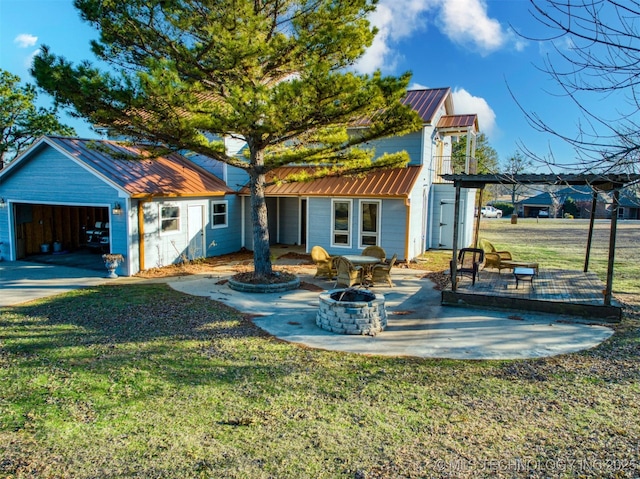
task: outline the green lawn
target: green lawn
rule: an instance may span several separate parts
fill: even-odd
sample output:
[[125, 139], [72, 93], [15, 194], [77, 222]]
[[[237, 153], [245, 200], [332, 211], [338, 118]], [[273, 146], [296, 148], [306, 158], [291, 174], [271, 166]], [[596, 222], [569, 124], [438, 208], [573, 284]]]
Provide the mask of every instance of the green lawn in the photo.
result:
[[[534, 219], [518, 219], [518, 224], [511, 224], [510, 219], [483, 219], [481, 223], [480, 236], [490, 240], [498, 250], [509, 250], [514, 258], [526, 261], [538, 261], [541, 268], [583, 270], [585, 259], [589, 225], [588, 220]], [[640, 294], [640, 263], [635, 258], [640, 248], [640, 222], [636, 221], [619, 222], [617, 228], [613, 287], [614, 293]], [[610, 220], [597, 220], [595, 224], [588, 270], [595, 272], [602, 280], [606, 282], [610, 234]]]
[[183, 295], [161, 284], [94, 287], [19, 307], [0, 309], [0, 478], [412, 478], [445, 477], [636, 477], [640, 476], [640, 346], [637, 311], [628, 310], [614, 337], [598, 348], [577, 354], [527, 361], [466, 361], [371, 357], [307, 349], [269, 338], [239, 313], [209, 299]]

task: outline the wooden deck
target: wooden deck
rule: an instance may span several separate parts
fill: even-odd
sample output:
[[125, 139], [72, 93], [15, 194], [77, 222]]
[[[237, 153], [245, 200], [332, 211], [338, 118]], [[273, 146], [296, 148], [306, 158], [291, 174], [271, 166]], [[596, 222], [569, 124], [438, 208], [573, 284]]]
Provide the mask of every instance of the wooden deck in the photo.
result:
[[473, 286], [470, 278], [464, 277], [458, 279], [457, 291], [446, 290], [442, 291], [442, 304], [449, 305], [483, 307], [544, 312], [558, 314], [583, 316], [598, 321], [615, 322], [621, 321], [622, 307], [614, 303], [608, 306], [604, 304], [604, 283], [593, 273], [586, 273], [579, 271], [555, 270], [541, 270], [531, 281], [520, 281], [517, 290], [515, 276], [505, 269], [500, 273], [488, 270], [481, 271], [480, 277]]

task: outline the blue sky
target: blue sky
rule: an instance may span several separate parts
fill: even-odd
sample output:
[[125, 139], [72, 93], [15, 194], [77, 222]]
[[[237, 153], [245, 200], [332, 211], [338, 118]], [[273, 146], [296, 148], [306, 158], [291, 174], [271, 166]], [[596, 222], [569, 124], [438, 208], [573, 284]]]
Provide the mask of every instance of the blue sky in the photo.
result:
[[[540, 156], [546, 156], [551, 151], [557, 160], [571, 162], [576, 156], [564, 143], [547, 134], [538, 133], [528, 124], [524, 115], [509, 93], [508, 86], [525, 109], [536, 114], [566, 134], [575, 134], [579, 120], [579, 112], [568, 99], [558, 95], [559, 89], [544, 72], [539, 71], [545, 55], [553, 52], [549, 42], [524, 40], [513, 29], [534, 37], [545, 32], [529, 12], [530, 6], [528, 0], [380, 0], [379, 7], [370, 20], [380, 29], [375, 42], [356, 67], [360, 72], [369, 73], [378, 68], [385, 74], [394, 75], [409, 71], [413, 73], [412, 87], [452, 87], [454, 102], [457, 113], [478, 113], [480, 126], [503, 162], [517, 150], [520, 143]], [[25, 81], [33, 82], [28, 72], [31, 59], [41, 44], [48, 45], [55, 54], [63, 56], [75, 63], [86, 59], [93, 60], [89, 47], [89, 40], [97, 38], [97, 32], [81, 21], [70, 0], [0, 0], [0, 68], [20, 76]], [[63, 118], [83, 137], [96, 137], [87, 125], [75, 119]], [[612, 100], [588, 100], [589, 109], [616, 108]]]

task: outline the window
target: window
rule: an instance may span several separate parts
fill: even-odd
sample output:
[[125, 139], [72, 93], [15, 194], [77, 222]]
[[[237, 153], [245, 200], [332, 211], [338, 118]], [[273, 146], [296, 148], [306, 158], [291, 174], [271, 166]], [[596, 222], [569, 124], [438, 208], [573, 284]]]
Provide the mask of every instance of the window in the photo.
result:
[[381, 205], [379, 201], [363, 201], [361, 204], [361, 225], [360, 245], [361, 247], [372, 246], [379, 246], [379, 235], [380, 211]]
[[161, 206], [160, 211], [161, 233], [167, 233], [180, 231], [180, 210], [179, 206]]
[[212, 228], [220, 228], [228, 226], [228, 201], [212, 201], [211, 206], [211, 216], [212, 214], [211, 222]]
[[351, 201], [332, 200], [333, 221], [332, 222], [332, 245], [349, 247], [351, 243], [350, 226], [350, 219]]

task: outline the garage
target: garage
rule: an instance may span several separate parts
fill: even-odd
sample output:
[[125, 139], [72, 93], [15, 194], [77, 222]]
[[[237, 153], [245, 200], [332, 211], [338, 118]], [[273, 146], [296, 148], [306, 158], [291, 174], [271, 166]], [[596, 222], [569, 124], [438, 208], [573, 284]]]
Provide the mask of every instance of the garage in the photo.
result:
[[[103, 140], [89, 140], [53, 136], [42, 138], [0, 172], [0, 260], [28, 260], [104, 270], [103, 253], [111, 253], [123, 256], [118, 268], [118, 275], [132, 275], [143, 269], [177, 263], [187, 258], [223, 254], [238, 250], [241, 245], [240, 207], [234, 208], [238, 201], [234, 190], [213, 174], [178, 154], [158, 155], [151, 147]], [[212, 203], [224, 206], [224, 224], [213, 225], [209, 208]], [[195, 254], [193, 247], [194, 243], [200, 245]]]
[[14, 231], [16, 250], [16, 259], [21, 259], [86, 267], [103, 267], [100, 253], [110, 252], [109, 208], [104, 207], [77, 205], [57, 205], [22, 203], [13, 204]]

